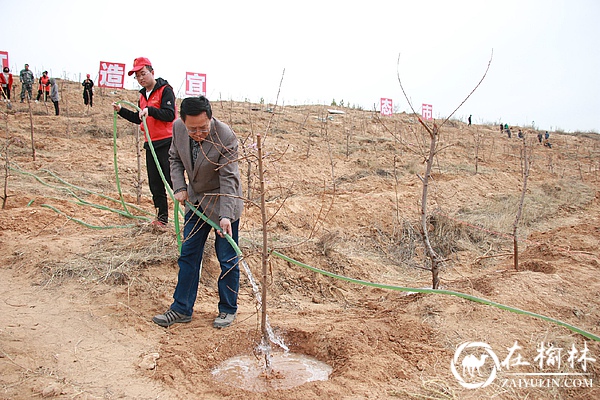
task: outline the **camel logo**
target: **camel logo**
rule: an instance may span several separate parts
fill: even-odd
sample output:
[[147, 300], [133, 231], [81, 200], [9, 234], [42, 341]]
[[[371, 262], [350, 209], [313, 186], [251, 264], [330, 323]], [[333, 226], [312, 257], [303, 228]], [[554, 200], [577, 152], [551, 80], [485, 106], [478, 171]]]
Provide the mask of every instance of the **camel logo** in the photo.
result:
[[[500, 367], [500, 363], [496, 355], [488, 344], [481, 342], [465, 342], [458, 347], [451, 362], [451, 372], [462, 386], [469, 389], [474, 389], [486, 387], [493, 382]], [[459, 372], [458, 365], [462, 368], [462, 373]], [[486, 364], [487, 358], [491, 359]]]

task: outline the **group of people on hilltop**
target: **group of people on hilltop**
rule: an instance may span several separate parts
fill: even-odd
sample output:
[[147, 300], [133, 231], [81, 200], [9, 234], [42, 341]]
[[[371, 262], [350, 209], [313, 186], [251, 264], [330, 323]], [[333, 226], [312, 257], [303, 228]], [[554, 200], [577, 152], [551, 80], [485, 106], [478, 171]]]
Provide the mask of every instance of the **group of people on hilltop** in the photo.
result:
[[[56, 115], [59, 115], [59, 102], [60, 98], [57, 84], [55, 78], [50, 78], [48, 75], [48, 71], [43, 71], [42, 75], [38, 79], [38, 93], [35, 101], [39, 102], [43, 95], [43, 101], [51, 100], [54, 106]], [[23, 69], [19, 72], [19, 78], [22, 85], [20, 97], [21, 104], [23, 103], [27, 94], [28, 102], [32, 99], [33, 86], [35, 79], [33, 72], [29, 69], [29, 65], [25, 64]]]
[[[545, 147], [552, 148], [552, 146], [550, 142], [549, 141], [549, 137], [550, 135], [548, 131], [546, 131], [543, 135], [540, 131], [537, 136], [539, 143], [544, 145]], [[499, 124], [501, 133], [506, 132], [506, 133], [510, 139], [512, 135], [510, 128], [508, 124], [503, 124], [501, 123]], [[523, 139], [525, 134], [523, 132], [520, 128], [518, 131], [518, 138]]]
[[232, 129], [224, 123], [213, 117], [209, 100], [203, 96], [186, 98], [182, 101], [177, 120], [176, 99], [173, 89], [165, 79], [155, 77], [155, 72], [148, 58], [137, 57], [128, 75], [133, 75], [141, 87], [138, 105], [140, 111], [133, 111], [121, 106], [119, 101], [112, 104], [114, 111], [121, 117], [140, 126], [145, 135], [146, 164], [149, 185], [157, 215], [151, 226], [162, 232], [168, 224], [169, 214], [166, 191], [168, 186], [173, 192], [174, 199], [186, 208], [181, 251], [178, 260], [178, 278], [173, 294], [173, 302], [166, 311], [153, 317], [151, 321], [164, 328], [173, 324], [191, 322], [197, 295], [204, 248], [208, 237], [213, 229], [194, 209], [202, 213], [221, 228], [215, 232], [214, 246], [221, 270], [218, 280], [218, 314], [213, 323], [214, 328], [223, 328], [231, 325], [236, 317], [239, 286], [239, 258], [233, 246], [228, 241], [226, 234], [237, 243], [240, 220], [243, 208], [241, 179], [238, 164], [238, 140]]
[[[59, 102], [60, 98], [57, 84], [55, 79], [48, 76], [48, 71], [43, 71], [42, 75], [38, 79], [38, 92], [35, 102], [39, 102], [43, 98], [44, 101], [51, 100], [54, 106], [56, 115], [59, 115]], [[29, 64], [25, 64], [23, 69], [19, 72], [19, 79], [22, 85], [20, 96], [20, 100], [22, 104], [27, 96], [28, 101], [31, 101], [33, 96], [33, 85], [35, 81], [35, 77], [33, 73], [29, 68]], [[1, 75], [0, 73], [1, 94], [4, 102], [11, 102], [11, 93], [14, 82], [14, 77], [10, 71], [9, 67], [5, 66]]]
[[538, 142], [542, 144], [546, 147], [552, 148], [552, 145], [549, 140], [549, 136], [550, 136], [548, 131], [546, 131], [543, 135], [540, 131], [537, 136], [538, 140]]
[[[59, 116], [59, 102], [60, 98], [58, 86], [55, 78], [50, 78], [47, 71], [43, 71], [41, 76], [37, 79], [38, 87], [38, 92], [35, 102], [51, 100], [55, 109], [55, 115]], [[19, 72], [19, 80], [22, 85], [20, 96], [20, 102], [24, 103], [26, 97], [31, 102], [33, 95], [33, 86], [35, 82], [35, 77], [28, 64], [25, 64], [23, 69]], [[1, 95], [4, 102], [10, 102], [14, 79], [9, 67], [6, 65], [0, 75]], [[83, 95], [85, 105], [93, 106], [93, 88], [94, 84], [88, 73], [86, 78], [82, 84], [84, 88]]]

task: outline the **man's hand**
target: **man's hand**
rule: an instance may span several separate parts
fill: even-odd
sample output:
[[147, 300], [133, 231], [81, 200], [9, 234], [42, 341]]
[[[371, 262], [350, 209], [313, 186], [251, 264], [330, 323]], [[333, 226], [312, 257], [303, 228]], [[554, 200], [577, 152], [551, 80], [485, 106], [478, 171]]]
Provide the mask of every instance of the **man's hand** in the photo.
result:
[[114, 111], [119, 112], [121, 109], [121, 105], [115, 102], [112, 103], [112, 104]]
[[185, 205], [185, 201], [189, 200], [188, 199], [188, 195], [186, 190], [184, 190], [174, 194], [174, 198], [182, 205]]
[[231, 221], [227, 218], [221, 218], [220, 221], [220, 226], [222, 230], [222, 233], [221, 231], [217, 231], [218, 234], [222, 237], [224, 237], [224, 233], [228, 234], [230, 237], [232, 234], [232, 230]]
[[144, 117], [148, 117], [148, 109], [147, 107], [145, 108], [139, 112], [139, 117], [141, 121], [142, 119], [143, 121]]

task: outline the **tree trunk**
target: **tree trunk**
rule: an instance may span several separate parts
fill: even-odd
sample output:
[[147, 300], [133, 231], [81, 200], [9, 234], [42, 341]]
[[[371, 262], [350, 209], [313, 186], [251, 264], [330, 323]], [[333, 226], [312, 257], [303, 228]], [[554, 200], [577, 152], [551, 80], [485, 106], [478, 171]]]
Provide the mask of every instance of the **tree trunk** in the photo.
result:
[[421, 224], [422, 236], [427, 254], [431, 260], [432, 284], [433, 289], [437, 289], [439, 286], [439, 265], [438, 256], [431, 246], [428, 233], [429, 231], [427, 224], [427, 199], [428, 185], [434, 158], [438, 135], [438, 129], [434, 122], [433, 130], [428, 130], [430, 135], [430, 145], [428, 158], [426, 164], [426, 171], [424, 177], [422, 178], [423, 186], [421, 205]]
[[515, 270], [518, 270], [518, 240], [517, 238], [518, 224], [521, 218], [522, 213], [524, 206], [524, 202], [525, 196], [527, 189], [527, 184], [529, 173], [530, 168], [529, 157], [527, 150], [525, 137], [524, 135], [522, 139], [523, 145], [522, 151], [523, 163], [523, 185], [518, 209], [516, 217], [513, 226], [513, 256], [514, 266]]

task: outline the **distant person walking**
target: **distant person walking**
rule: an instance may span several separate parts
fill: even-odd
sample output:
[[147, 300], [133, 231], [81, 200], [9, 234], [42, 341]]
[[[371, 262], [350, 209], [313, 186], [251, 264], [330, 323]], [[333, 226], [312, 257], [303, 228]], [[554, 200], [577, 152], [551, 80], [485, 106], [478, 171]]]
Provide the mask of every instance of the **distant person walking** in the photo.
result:
[[543, 145], [549, 148], [552, 148], [552, 144], [549, 141], [549, 137], [550, 135], [548, 131], [546, 131], [544, 135], [544, 138]]
[[504, 126], [501, 122], [500, 124], [500, 131], [502, 134], [504, 130]]
[[10, 101], [12, 87], [13, 85], [13, 76], [10, 72], [9, 67], [4, 67], [1, 75], [0, 73], [0, 80], [1, 88], [3, 93], [3, 101]]
[[22, 86], [20, 98], [22, 104], [24, 101], [26, 91], [28, 94], [28, 99], [31, 100], [32, 98], [32, 86], [35, 79], [33, 73], [29, 68], [29, 64], [25, 64], [23, 69], [21, 70], [19, 75]]
[[471, 126], [472, 124], [472, 116], [471, 114], [468, 118], [468, 125]]
[[50, 81], [49, 83], [50, 78], [48, 76], [48, 71], [43, 71], [42, 76], [38, 79], [39, 85], [38, 90], [38, 94], [35, 102], [39, 102], [41, 98], [42, 94], [44, 94], [44, 101], [48, 101], [47, 100], [50, 96]]
[[59, 114], [59, 102], [60, 98], [59, 93], [58, 86], [54, 77], [49, 79], [50, 91], [50, 96], [49, 96], [54, 105], [55, 111], [55, 115], [58, 116]]
[[144, 57], [134, 59], [132, 70], [128, 72], [129, 77], [135, 73], [135, 78], [142, 87], [138, 104], [141, 110], [139, 113], [124, 108], [119, 104], [113, 102], [113, 108], [120, 116], [133, 123], [139, 124], [144, 133], [146, 129], [142, 121], [145, 117], [151, 140], [160, 166], [156, 165], [145, 134], [146, 165], [149, 185], [155, 207], [157, 211], [157, 219], [151, 223], [158, 228], [164, 228], [168, 222], [168, 206], [166, 190], [158, 169], [159, 167], [168, 185], [172, 186], [170, 173], [169, 154], [173, 132], [173, 122], [176, 116], [175, 105], [175, 97], [173, 89], [166, 80], [154, 77], [154, 70], [149, 59]]
[[542, 143], [543, 135], [540, 131], [537, 136], [539, 143]]
[[82, 84], [82, 85], [84, 87], [83, 94], [84, 103], [87, 107], [88, 104], [91, 108], [93, 105], [93, 88], [94, 84], [93, 80], [90, 79], [90, 74], [87, 74], [85, 79]]

